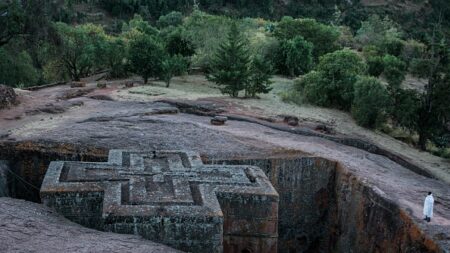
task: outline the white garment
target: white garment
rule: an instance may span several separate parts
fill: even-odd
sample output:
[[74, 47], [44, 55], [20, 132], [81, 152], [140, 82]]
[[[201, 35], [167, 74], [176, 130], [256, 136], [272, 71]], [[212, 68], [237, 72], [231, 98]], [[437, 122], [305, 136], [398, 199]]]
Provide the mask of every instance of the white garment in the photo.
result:
[[432, 195], [429, 195], [425, 198], [423, 212], [424, 216], [426, 216], [431, 218], [433, 217], [433, 213], [434, 199]]

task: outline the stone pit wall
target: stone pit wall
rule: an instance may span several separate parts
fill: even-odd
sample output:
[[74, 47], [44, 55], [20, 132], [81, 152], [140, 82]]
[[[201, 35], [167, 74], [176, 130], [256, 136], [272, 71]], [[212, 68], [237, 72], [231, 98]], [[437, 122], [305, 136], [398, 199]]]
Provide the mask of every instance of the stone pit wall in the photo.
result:
[[295, 159], [278, 159], [209, 160], [211, 164], [246, 164], [258, 166], [266, 173], [279, 194], [279, 228], [278, 253], [307, 252], [361, 252], [392, 253], [404, 252], [413, 253], [442, 252], [437, 244], [425, 236], [409, 216], [396, 205], [377, 194], [372, 188], [364, 184], [354, 175], [348, 172], [337, 163], [320, 158], [312, 157], [304, 157]]
[[[249, 159], [245, 160], [207, 161], [211, 163], [246, 164], [259, 166], [267, 175], [276, 189], [280, 194], [278, 252], [387, 252], [408, 252], [412, 253], [431, 252], [442, 252], [433, 240], [428, 239], [410, 217], [396, 205], [381, 197], [369, 187], [365, 186], [354, 176], [337, 164], [320, 158], [305, 157], [297, 159]], [[107, 149], [89, 149], [78, 148], [72, 145], [45, 145], [28, 143], [1, 143], [0, 148], [0, 159], [9, 160], [13, 171], [39, 187], [50, 162], [57, 160], [98, 161], [107, 161]], [[13, 178], [8, 186], [11, 196], [39, 202], [39, 192], [30, 188]], [[310, 187], [295, 188], [305, 182]], [[302, 179], [302, 175], [310, 175], [309, 180]], [[309, 221], [303, 218], [307, 216]]]
[[329, 227], [335, 230], [330, 233], [330, 239], [331, 247], [337, 252], [368, 252], [391, 253], [403, 252], [414, 253], [421, 253], [442, 252], [438, 245], [432, 240], [426, 237], [420, 229], [406, 212], [398, 208], [398, 206], [382, 197], [372, 188], [364, 184], [353, 175], [338, 165], [336, 171], [335, 196], [334, 203], [335, 209], [329, 218], [330, 222]]
[[[24, 199], [35, 202], [40, 202], [39, 191], [50, 162], [59, 160], [64, 161], [84, 161], [101, 162], [107, 160], [108, 150], [104, 149], [88, 148], [77, 147], [76, 145], [65, 144], [26, 142], [4, 142], [0, 144], [0, 160], [4, 160], [9, 162], [9, 167], [15, 174], [21, 176], [22, 180], [13, 175], [9, 177], [10, 181], [8, 187], [10, 196], [14, 198]], [[24, 183], [23, 180], [29, 183], [29, 184]]]
[[295, 159], [271, 159], [223, 160], [209, 161], [214, 164], [230, 164], [235, 165], [246, 164], [260, 167], [264, 171], [279, 194], [279, 198], [278, 253], [291, 252], [330, 252], [331, 250], [328, 240], [330, 236], [329, 225], [329, 212], [334, 209], [333, 204], [334, 204], [335, 170], [336, 164], [327, 160], [319, 158], [305, 158]]
[[9, 185], [10, 177], [9, 166], [9, 162], [0, 160], [0, 197], [9, 197]]

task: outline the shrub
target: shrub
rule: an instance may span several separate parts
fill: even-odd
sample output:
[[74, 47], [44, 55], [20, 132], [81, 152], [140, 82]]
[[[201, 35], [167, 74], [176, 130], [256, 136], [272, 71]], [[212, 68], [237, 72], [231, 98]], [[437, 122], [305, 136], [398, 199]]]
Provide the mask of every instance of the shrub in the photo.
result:
[[17, 53], [13, 53], [3, 48], [0, 48], [0, 83], [8, 85], [14, 87], [31, 86], [36, 84], [39, 78], [38, 72], [34, 67], [30, 55], [25, 51]]
[[159, 41], [159, 40], [153, 37], [146, 34], [142, 34], [130, 41], [129, 54], [129, 59], [131, 68], [134, 73], [140, 75], [144, 78], [144, 82], [147, 83], [149, 77], [157, 77], [161, 71], [161, 62], [165, 55], [164, 47]]
[[378, 77], [383, 73], [384, 69], [384, 62], [382, 57], [376, 56], [371, 56], [366, 59], [367, 67], [367, 73], [372, 76], [377, 77]]
[[351, 109], [351, 113], [356, 122], [363, 127], [374, 128], [384, 122], [386, 113], [386, 109], [389, 103], [389, 97], [388, 93], [386, 89], [377, 78], [371, 77], [360, 77], [354, 86], [354, 98]]
[[338, 41], [340, 34], [339, 30], [336, 27], [330, 26], [320, 23], [313, 19], [294, 19], [290, 17], [284, 17], [278, 24], [275, 29], [274, 34], [279, 40], [289, 40], [294, 38], [297, 36], [302, 36], [306, 41], [311, 42], [314, 46], [313, 55], [317, 58], [325, 54], [333, 51], [338, 48]]
[[283, 73], [287, 73], [292, 77], [304, 74], [308, 72], [311, 69], [313, 61], [312, 54], [313, 48], [313, 44], [304, 40], [304, 38], [300, 36], [296, 36], [296, 37], [290, 40], [283, 42], [281, 46], [280, 50], [282, 50], [281, 54], [284, 59], [284, 66], [282, 66], [286, 68], [286, 71], [280, 71]]
[[383, 57], [384, 69], [383, 74], [392, 89], [396, 89], [400, 87], [401, 84], [405, 78], [406, 72], [406, 64], [402, 61], [396, 57], [391, 55], [386, 55]]
[[170, 26], [178, 26], [182, 24], [183, 22], [183, 15], [181, 12], [173, 11], [166, 15], [160, 16], [157, 22], [158, 26], [158, 27], [162, 28]]
[[254, 57], [251, 64], [250, 69], [251, 74], [249, 82], [246, 86], [245, 90], [246, 96], [251, 97], [256, 97], [256, 95], [261, 93], [265, 94], [270, 92], [273, 89], [269, 86], [273, 83], [269, 80], [272, 76], [272, 66], [266, 60], [261, 57]]
[[188, 62], [187, 61], [183, 56], [179, 55], [174, 55], [172, 56], [168, 55], [162, 60], [161, 65], [161, 70], [159, 74], [160, 79], [165, 81], [167, 89], [169, 87], [171, 79], [176, 75], [180, 75], [187, 71]]
[[320, 61], [317, 67], [317, 72], [312, 72], [306, 75], [303, 81], [305, 84], [305, 96], [308, 101], [315, 104], [328, 107], [335, 107], [346, 110], [349, 110], [351, 106], [353, 98], [353, 86], [357, 79], [357, 77], [365, 72], [365, 65], [361, 58], [354, 52], [348, 49], [344, 49], [330, 53], [320, 58]]

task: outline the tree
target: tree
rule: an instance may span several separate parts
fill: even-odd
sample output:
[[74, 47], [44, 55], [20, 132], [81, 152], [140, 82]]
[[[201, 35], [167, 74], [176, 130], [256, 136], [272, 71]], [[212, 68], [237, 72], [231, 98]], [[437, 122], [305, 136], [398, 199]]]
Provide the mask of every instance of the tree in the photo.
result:
[[249, 52], [247, 48], [247, 42], [242, 37], [236, 23], [232, 23], [230, 30], [228, 34], [228, 39], [219, 46], [212, 61], [210, 74], [207, 76], [209, 80], [215, 82], [219, 85], [223, 86], [221, 89], [222, 93], [227, 94], [233, 97], [238, 97], [240, 91], [244, 89], [248, 82], [250, 77], [250, 73], [249, 69], [250, 59]]
[[183, 15], [181, 12], [173, 11], [166, 15], [160, 16], [157, 22], [158, 26], [158, 27], [162, 28], [172, 26], [177, 26], [182, 25], [183, 21]]
[[166, 40], [166, 48], [169, 54], [173, 56], [174, 55], [178, 55], [178, 54], [183, 56], [186, 57], [194, 55], [195, 51], [195, 47], [190, 39], [186, 36], [184, 36], [183, 32], [179, 29], [178, 29], [173, 32], [169, 34]]
[[401, 38], [402, 34], [400, 30], [398, 29], [398, 25], [391, 20], [387, 17], [381, 18], [377, 15], [372, 15], [365, 21], [363, 21], [360, 28], [357, 32], [355, 37], [356, 41], [362, 45], [374, 45], [380, 48], [387, 49], [386, 44], [392, 43], [391, 47], [390, 45], [391, 50], [395, 50], [396, 42]]
[[404, 81], [406, 73], [406, 64], [402, 61], [396, 57], [391, 55], [385, 55], [383, 58], [383, 62], [384, 68], [383, 75], [386, 79], [389, 84], [391, 89], [399, 89], [402, 82]]
[[84, 77], [90, 74], [95, 66], [102, 64], [105, 35], [103, 30], [100, 26], [96, 26], [91, 24], [82, 25], [74, 27], [68, 25], [64, 23], [56, 23], [55, 25], [61, 41], [55, 56], [60, 59], [70, 76], [74, 80], [79, 81], [81, 77]]
[[359, 125], [364, 127], [373, 128], [382, 123], [385, 119], [386, 114], [389, 103], [389, 95], [385, 87], [381, 83], [378, 79], [371, 77], [360, 77], [354, 86], [354, 98], [352, 104], [351, 112], [353, 117]]
[[354, 52], [348, 49], [344, 49], [330, 53], [321, 57], [316, 71], [308, 73], [302, 80], [306, 99], [310, 102], [322, 106], [329, 107], [333, 106], [341, 109], [348, 110], [350, 109], [353, 99], [354, 84], [357, 80], [358, 76], [363, 74], [365, 71], [365, 65], [361, 58]]
[[248, 83], [245, 88], [246, 97], [250, 97], [254, 98], [257, 94], [261, 93], [265, 94], [271, 91], [273, 89], [269, 86], [273, 83], [270, 80], [272, 76], [272, 67], [269, 62], [260, 57], [254, 57], [251, 64], [250, 70], [251, 74], [250, 79]]
[[113, 78], [122, 77], [126, 76], [127, 72], [126, 67], [125, 60], [127, 56], [127, 46], [124, 38], [120, 37], [110, 36], [106, 36], [106, 44], [104, 49], [104, 53], [105, 63], [109, 70], [109, 76]]
[[161, 63], [160, 79], [165, 81], [167, 89], [169, 87], [172, 77], [183, 74], [187, 69], [188, 64], [186, 59], [183, 56], [179, 55], [174, 55], [172, 56], [168, 55]]
[[318, 57], [335, 50], [338, 48], [337, 42], [340, 34], [337, 28], [320, 23], [313, 19], [294, 19], [290, 17], [284, 17], [277, 25], [275, 29], [274, 34], [279, 40], [287, 40], [295, 38], [297, 36], [301, 36], [307, 41], [314, 45], [313, 56], [317, 59]]
[[383, 73], [384, 69], [384, 62], [382, 57], [378, 56], [370, 56], [366, 58], [367, 68], [368, 66], [367, 70], [368, 74], [375, 77], [378, 77]]
[[132, 71], [137, 74], [142, 76], [144, 80], [144, 84], [148, 82], [148, 78], [152, 77], [156, 77], [160, 74], [161, 68], [161, 63], [163, 58], [165, 54], [164, 48], [161, 42], [157, 39], [149, 35], [145, 34], [141, 34], [136, 36], [130, 41], [129, 52], [129, 61]]
[[153, 27], [139, 15], [135, 13], [134, 18], [130, 20], [128, 24], [125, 23], [122, 28], [122, 32], [131, 32], [132, 30], [136, 30], [142, 33], [153, 36], [157, 36], [159, 35], [159, 31], [155, 28]]
[[428, 79], [428, 83], [425, 88], [425, 92], [422, 94], [419, 112], [419, 118], [417, 122], [417, 131], [419, 135], [419, 146], [422, 150], [426, 150], [426, 141], [443, 132], [443, 131], [450, 120], [450, 68], [449, 49], [447, 44], [442, 40], [437, 39], [441, 31], [440, 23], [433, 29], [433, 34], [431, 38], [429, 51], [427, 53], [427, 58], [425, 62], [429, 62], [431, 64], [427, 69], [429, 70]]
[[313, 48], [313, 44], [305, 40], [302, 36], [297, 36], [292, 39], [287, 41], [284, 41], [281, 46], [282, 54], [284, 58], [284, 64], [290, 76], [294, 77], [306, 73], [311, 69], [313, 61], [312, 54]]
[[35, 85], [38, 80], [38, 73], [33, 66], [31, 57], [29, 55], [26, 51], [18, 52], [12, 52], [4, 47], [0, 48], [0, 83], [14, 87], [25, 86], [30, 86]]
[[18, 0], [14, 0], [9, 3], [8, 2], [4, 3], [0, 3], [0, 47], [8, 43], [12, 39], [16, 36], [23, 33], [24, 31], [25, 14], [23, 10], [19, 1]]

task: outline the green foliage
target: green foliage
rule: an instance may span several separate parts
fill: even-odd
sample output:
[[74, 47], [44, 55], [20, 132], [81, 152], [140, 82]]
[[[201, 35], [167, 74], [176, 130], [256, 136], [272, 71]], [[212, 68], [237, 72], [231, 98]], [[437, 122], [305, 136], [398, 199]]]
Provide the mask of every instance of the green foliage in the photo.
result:
[[46, 82], [53, 82], [66, 81], [70, 79], [69, 75], [64, 66], [64, 64], [61, 60], [57, 59], [52, 59], [54, 60], [50, 60], [43, 66], [42, 73], [43, 77]]
[[353, 117], [359, 125], [369, 128], [374, 128], [378, 126], [385, 121], [386, 114], [386, 110], [389, 104], [389, 95], [385, 87], [381, 83], [378, 79], [371, 77], [360, 77], [354, 86], [354, 97], [351, 109], [351, 112]]
[[166, 48], [169, 54], [173, 56], [174, 55], [181, 55], [185, 57], [188, 57], [194, 55], [195, 51], [195, 47], [192, 41], [179, 29], [177, 29], [168, 35], [168, 37], [166, 40]]
[[214, 57], [211, 66], [211, 73], [208, 77], [208, 79], [222, 86], [221, 90], [224, 94], [228, 94], [233, 97], [238, 97], [240, 91], [244, 89], [250, 78], [250, 73], [249, 69], [250, 59], [247, 43], [243, 38], [237, 27], [236, 23], [232, 23], [227, 40], [221, 44]]
[[282, 60], [282, 65], [279, 67], [281, 70], [286, 69], [288, 74], [291, 76], [296, 76], [304, 74], [308, 72], [312, 67], [313, 61], [312, 52], [314, 47], [313, 44], [305, 40], [302, 36], [297, 36], [292, 39], [282, 42], [280, 47]]
[[249, 82], [246, 86], [245, 89], [246, 96], [251, 97], [256, 97], [256, 95], [261, 93], [265, 94], [270, 92], [273, 89], [269, 86], [273, 83], [270, 80], [272, 76], [272, 67], [269, 62], [261, 57], [254, 57], [251, 64], [250, 70], [251, 74]]
[[383, 60], [384, 68], [383, 75], [386, 79], [392, 89], [398, 89], [403, 81], [404, 81], [406, 73], [406, 64], [402, 61], [396, 57], [391, 55], [384, 55]]
[[378, 56], [370, 56], [366, 58], [367, 68], [367, 73], [372, 76], [377, 77], [378, 77], [383, 73], [384, 69], [384, 62], [382, 57]]
[[317, 58], [320, 56], [333, 51], [338, 48], [337, 42], [340, 35], [339, 31], [336, 27], [330, 26], [320, 23], [313, 19], [294, 19], [290, 17], [284, 17], [277, 25], [275, 29], [274, 34], [279, 40], [289, 40], [294, 38], [297, 36], [302, 36], [306, 41], [311, 42], [314, 46], [313, 55]]
[[390, 113], [394, 121], [397, 125], [406, 129], [414, 130], [417, 129], [417, 123], [419, 119], [419, 114], [418, 114], [421, 102], [419, 93], [413, 90], [397, 89], [399, 90], [391, 91], [392, 104], [390, 109]]
[[357, 80], [358, 76], [361, 75], [365, 72], [365, 65], [361, 58], [354, 52], [346, 49], [330, 53], [321, 57], [316, 71], [308, 73], [302, 80], [306, 99], [310, 102], [321, 106], [330, 107], [336, 107], [342, 109], [349, 110], [353, 100], [353, 96], [354, 84]]
[[127, 47], [125, 39], [121, 37], [107, 36], [104, 51], [105, 64], [108, 68], [110, 72], [109, 73], [109, 77], [113, 78], [126, 77], [127, 75], [127, 67], [126, 63], [127, 51]]
[[163, 28], [171, 26], [177, 27], [176, 26], [182, 25], [183, 21], [183, 14], [180, 12], [176, 11], [172, 11], [166, 15], [160, 16], [157, 22], [158, 26], [158, 27]]
[[356, 41], [360, 43], [360, 45], [374, 45], [383, 48], [390, 43], [393, 43], [392, 50], [395, 50], [395, 46], [397, 41], [401, 38], [402, 34], [399, 30], [397, 24], [392, 21], [389, 17], [381, 18], [377, 15], [371, 15], [367, 20], [362, 22], [361, 26], [357, 33], [355, 37]]
[[404, 46], [404, 41], [400, 39], [396, 38], [391, 38], [393, 39], [388, 39], [384, 40], [381, 46], [383, 48], [384, 48], [386, 53], [397, 57], [400, 56], [403, 50]]
[[217, 48], [226, 37], [232, 21], [230, 18], [210, 15], [200, 11], [194, 11], [191, 15], [187, 17], [184, 26], [186, 30], [186, 34], [189, 39], [197, 50], [193, 58], [193, 65], [207, 69]]
[[20, 0], [14, 0], [10, 3], [6, 3], [0, 2], [0, 47], [6, 44], [13, 38], [24, 31], [25, 14], [21, 6]]
[[411, 73], [412, 74], [417, 77], [424, 78], [428, 77], [429, 73], [431, 72], [431, 68], [433, 65], [433, 64], [430, 59], [418, 58], [414, 58], [410, 63], [410, 69], [409, 69]]
[[161, 62], [164, 57], [166, 53], [162, 44], [158, 39], [146, 34], [142, 34], [135, 37], [130, 41], [129, 52], [129, 60], [132, 71], [137, 74], [143, 77], [145, 83], [147, 83], [149, 77], [158, 77], [161, 71]]
[[104, 49], [105, 45], [105, 33], [101, 27], [90, 24], [82, 25], [74, 27], [68, 25], [64, 23], [56, 23], [55, 26], [58, 32], [61, 42], [58, 47], [58, 49], [54, 57], [56, 57], [61, 60], [70, 76], [74, 80], [80, 80], [80, 78], [89, 75], [96, 66], [100, 66], [102, 63]]
[[159, 74], [160, 79], [165, 81], [166, 83], [166, 87], [169, 87], [171, 79], [176, 75], [180, 75], [186, 72], [187, 70], [188, 63], [186, 59], [182, 56], [180, 55], [176, 55], [170, 56], [169, 54], [166, 58], [162, 60], [161, 65], [161, 70]]
[[132, 20], [130, 20], [128, 24], [124, 23], [122, 28], [122, 32], [133, 32], [133, 30], [135, 30], [148, 35], [155, 36], [159, 35], [159, 31], [155, 28], [150, 25], [149, 22], [145, 21], [140, 15], [136, 14]]
[[4, 48], [0, 48], [0, 83], [14, 87], [31, 86], [35, 85], [37, 83], [39, 76], [36, 70], [33, 66], [31, 57], [29, 55], [26, 51], [18, 52], [11, 52]]

